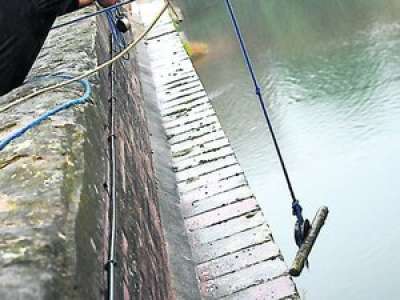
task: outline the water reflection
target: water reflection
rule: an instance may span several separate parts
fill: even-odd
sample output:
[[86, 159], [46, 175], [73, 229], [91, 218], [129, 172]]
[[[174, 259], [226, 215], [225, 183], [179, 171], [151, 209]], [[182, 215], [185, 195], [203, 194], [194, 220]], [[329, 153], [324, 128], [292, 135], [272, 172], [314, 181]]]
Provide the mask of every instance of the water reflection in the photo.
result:
[[[310, 0], [298, 1], [276, 0], [235, 0], [234, 3], [272, 115], [273, 122], [299, 197], [303, 201], [307, 215], [311, 216], [321, 203], [330, 205], [331, 213], [328, 223], [311, 258], [311, 270], [298, 280], [298, 286], [305, 299], [381, 299], [394, 300], [399, 298], [396, 284], [400, 267], [400, 259], [396, 253], [400, 245], [400, 192], [396, 189], [400, 167], [400, 0], [342, 0], [332, 1]], [[180, 0], [186, 17], [185, 28], [188, 38], [209, 43], [209, 54], [197, 62], [196, 66], [207, 89], [213, 100], [224, 129], [230, 138], [241, 163], [273, 229], [275, 237], [289, 261], [296, 251], [292, 237], [293, 219], [290, 213], [290, 200], [276, 156], [236, 42], [223, 0]]]

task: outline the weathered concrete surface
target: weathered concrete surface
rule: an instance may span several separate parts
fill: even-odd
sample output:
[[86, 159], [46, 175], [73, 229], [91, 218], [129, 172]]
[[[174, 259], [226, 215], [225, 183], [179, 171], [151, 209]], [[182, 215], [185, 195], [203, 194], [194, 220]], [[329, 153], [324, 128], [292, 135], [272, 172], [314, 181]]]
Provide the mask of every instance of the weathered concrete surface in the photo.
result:
[[[83, 147], [85, 131], [79, 120], [82, 115], [83, 107], [78, 107], [53, 117], [8, 146], [0, 155], [0, 299], [77, 299], [77, 283], [75, 279], [76, 266], [75, 221], [79, 204], [83, 170]], [[75, 31], [65, 28], [51, 34], [33, 69], [31, 76], [60, 72], [75, 73], [95, 66], [94, 48], [95, 24], [92, 20], [84, 23]], [[73, 99], [82, 94], [80, 85], [72, 86], [37, 97], [0, 115], [0, 139], [40, 114], [69, 99]], [[45, 81], [31, 83], [1, 98], [0, 106], [30, 92], [34, 89], [49, 83]]]
[[[37, 299], [74, 299], [95, 300], [106, 298], [107, 274], [105, 267], [108, 251], [110, 199], [107, 190], [110, 185], [109, 176], [109, 99], [113, 96], [118, 99], [116, 108], [117, 144], [117, 200], [118, 204], [117, 271], [116, 278], [118, 299], [158, 299], [163, 300], [172, 298], [164, 239], [159, 215], [157, 185], [153, 167], [148, 129], [144, 114], [140, 83], [136, 76], [137, 68], [135, 54], [131, 53], [130, 60], [116, 63], [112, 75], [109, 68], [104, 70], [97, 76], [90, 79], [94, 88], [93, 103], [63, 112], [52, 118], [14, 142], [0, 153], [0, 300]], [[93, 19], [54, 32], [49, 38], [31, 75], [61, 72], [78, 74], [94, 67], [98, 61], [103, 62], [111, 57], [110, 33], [106, 20], [101, 17]], [[4, 137], [33, 118], [58, 104], [82, 94], [80, 85], [74, 85], [35, 98], [0, 115], [0, 136]], [[48, 81], [31, 83], [0, 99], [0, 106], [43, 85], [49, 85]], [[75, 18], [85, 10], [68, 17]], [[126, 39], [134, 38], [130, 32]]]
[[[188, 237], [192, 252], [192, 256], [187, 258], [195, 268], [200, 295], [193, 295], [193, 299], [298, 299], [298, 293], [268, 226], [238, 162], [216, 116], [209, 99], [197, 75], [189, 58], [184, 51], [179, 35], [175, 30], [169, 16], [165, 14], [146, 40], [145, 45], [152, 72], [156, 98], [158, 102], [165, 133], [170, 146], [171, 168], [174, 172], [179, 194], [179, 202], [168, 208], [179, 210], [179, 214], [183, 219], [183, 227]], [[144, 23], [148, 24], [163, 2], [158, 0], [141, 2], [140, 9]], [[173, 285], [177, 288], [181, 285], [178, 274]], [[178, 298], [185, 299], [185, 294], [177, 293]], [[171, 261], [176, 253], [169, 253]], [[178, 269], [171, 268], [176, 273]]]

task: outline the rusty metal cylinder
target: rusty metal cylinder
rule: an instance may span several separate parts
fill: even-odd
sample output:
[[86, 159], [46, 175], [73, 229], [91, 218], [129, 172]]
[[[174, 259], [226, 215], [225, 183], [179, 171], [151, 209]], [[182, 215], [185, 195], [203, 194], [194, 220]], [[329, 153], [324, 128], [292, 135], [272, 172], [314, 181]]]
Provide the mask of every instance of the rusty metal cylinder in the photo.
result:
[[328, 207], [324, 206], [318, 210], [316, 215], [313, 220], [311, 228], [303, 243], [299, 249], [295, 257], [291, 267], [289, 271], [290, 275], [294, 276], [296, 277], [300, 275], [302, 271], [315, 242], [318, 237], [319, 233], [327, 218], [329, 211]]

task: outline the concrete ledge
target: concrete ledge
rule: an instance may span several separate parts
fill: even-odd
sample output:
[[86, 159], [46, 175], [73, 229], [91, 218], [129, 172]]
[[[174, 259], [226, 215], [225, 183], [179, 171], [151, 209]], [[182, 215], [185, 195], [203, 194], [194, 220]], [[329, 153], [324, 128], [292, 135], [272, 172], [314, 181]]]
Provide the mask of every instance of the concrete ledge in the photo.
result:
[[[91, 105], [85, 105], [68, 110], [52, 117], [10, 144], [0, 154], [0, 299], [79, 299], [80, 283], [76, 278], [77, 268], [77, 245], [75, 229], [79, 208], [83, 181], [84, 163], [84, 143], [86, 131], [83, 120], [83, 111]], [[50, 34], [29, 77], [59, 73], [75, 74], [95, 66], [94, 42], [96, 33], [95, 19], [81, 23], [80, 27], [73, 30], [62, 28]], [[0, 114], [0, 139], [4, 137], [45, 112], [71, 99], [79, 97], [83, 92], [79, 83], [41, 95]], [[34, 80], [0, 98], [0, 106], [58, 80]], [[83, 11], [65, 17], [74, 18]], [[92, 8], [88, 8], [83, 13], [93, 12]]]

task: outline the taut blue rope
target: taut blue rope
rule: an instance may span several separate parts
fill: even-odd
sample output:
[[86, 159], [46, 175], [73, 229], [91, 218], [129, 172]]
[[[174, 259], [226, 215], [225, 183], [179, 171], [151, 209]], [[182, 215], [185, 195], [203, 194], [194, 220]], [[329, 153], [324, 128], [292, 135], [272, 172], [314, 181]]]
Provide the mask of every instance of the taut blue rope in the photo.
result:
[[[23, 127], [15, 131], [5, 138], [0, 141], [0, 151], [4, 150], [5, 147], [13, 141], [23, 135], [28, 131], [36, 127], [49, 118], [54, 115], [60, 112], [68, 109], [74, 106], [83, 104], [88, 101], [91, 94], [91, 87], [88, 80], [80, 80], [81, 85], [83, 86], [85, 90], [84, 95], [76, 99], [71, 100], [63, 104], [57, 106], [53, 109], [47, 112], [36, 118]], [[56, 77], [64, 79], [70, 79], [74, 77], [67, 75], [55, 75], [50, 77]]]
[[280, 164], [284, 174], [286, 181], [292, 200], [292, 212], [294, 216], [296, 216], [298, 225], [302, 225], [304, 223], [304, 219], [302, 215], [302, 208], [299, 202], [296, 198], [286, 166], [271, 122], [267, 108], [264, 101], [260, 86], [257, 79], [252, 62], [249, 55], [237, 18], [230, 0], [225, 0], [226, 6], [229, 12], [234, 29], [247, 67], [253, 82], [255, 88], [255, 92], [258, 97], [261, 108], [270, 132], [272, 137], [273, 142], [278, 156]]

